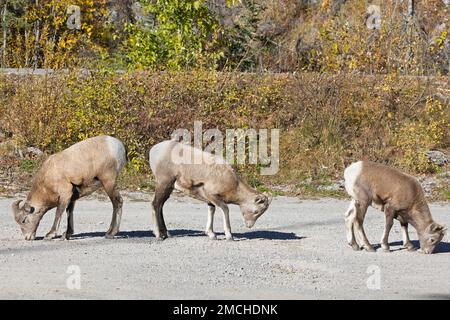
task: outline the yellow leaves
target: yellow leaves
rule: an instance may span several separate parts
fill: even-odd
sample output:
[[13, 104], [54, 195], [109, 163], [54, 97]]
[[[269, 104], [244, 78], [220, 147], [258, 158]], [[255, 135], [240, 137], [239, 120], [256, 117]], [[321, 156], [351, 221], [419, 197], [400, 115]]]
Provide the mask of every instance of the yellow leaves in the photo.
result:
[[[135, 72], [122, 75], [94, 73], [89, 77], [81, 77], [75, 73], [56, 78], [51, 76], [46, 89], [41, 77], [39, 82], [21, 79], [22, 83], [11, 84], [6, 78], [0, 78], [0, 125], [10, 122], [6, 128], [29, 144], [45, 147], [47, 151], [63, 148], [81, 139], [101, 133], [113, 133], [125, 141], [130, 148], [132, 163], [128, 169], [134, 172], [144, 169], [145, 157], [140, 150], [146, 150], [157, 141], [167, 138], [171, 131], [179, 127], [190, 128], [194, 119], [205, 121], [204, 128], [232, 128], [239, 127], [283, 129], [281, 149], [285, 171], [317, 175], [340, 172], [344, 162], [364, 156], [397, 164], [412, 171], [426, 172], [432, 169], [423, 153], [433, 147], [441, 148], [448, 141], [449, 123], [449, 106], [431, 98], [426, 104], [421, 102], [411, 107], [423, 94], [424, 87], [417, 86], [415, 82], [392, 76], [383, 80], [354, 76], [300, 74], [296, 77], [281, 75], [206, 72], [201, 70], [187, 73], [169, 72], [159, 73]], [[384, 92], [378, 89], [387, 83], [393, 87]], [[392, 97], [400, 98], [398, 104], [392, 102]], [[1, 108], [8, 101], [7, 110]]]
[[56, 15], [55, 17], [54, 15], [53, 21], [53, 25], [55, 28], [59, 28], [60, 27], [65, 23], [67, 18], [65, 16], [61, 15]]
[[71, 50], [76, 43], [78, 42], [78, 38], [76, 36], [68, 35], [65, 37], [63, 37], [59, 40], [58, 45], [58, 49]]
[[89, 24], [85, 23], [82, 23], [82, 29], [86, 34], [88, 38], [91, 38], [93, 29], [93, 26]]
[[[367, 1], [345, 1], [337, 14], [327, 14], [314, 29], [319, 30], [318, 35], [313, 39], [317, 54], [308, 56], [308, 62], [302, 62], [304, 68], [329, 72], [337, 71], [344, 72], [358, 72], [368, 74], [383, 74], [396, 70], [400, 70], [404, 73], [417, 75], [430, 74], [429, 69], [445, 70], [440, 56], [448, 38], [447, 32], [443, 32], [440, 36], [436, 38], [435, 43], [430, 43], [421, 33], [419, 28], [406, 35], [402, 23], [401, 10], [396, 9], [396, 1], [383, 1], [381, 29], [373, 30], [368, 29], [366, 25], [368, 17], [364, 15], [368, 6]], [[333, 1], [323, 0], [322, 7], [327, 9], [332, 6]], [[413, 59], [409, 58], [411, 46], [413, 51]], [[430, 59], [430, 53], [437, 56]]]
[[226, 5], [227, 7], [231, 7], [236, 5], [243, 2], [241, 1], [243, 0], [226, 0]]
[[405, 166], [417, 172], [421, 173], [433, 171], [436, 169], [433, 164], [429, 163], [428, 159], [425, 155], [425, 151], [444, 145], [449, 134], [450, 110], [446, 110], [440, 101], [429, 98], [426, 103], [425, 108], [425, 116], [421, 116], [418, 122], [408, 124], [401, 127], [396, 137], [396, 145], [402, 150], [404, 154], [400, 164]]
[[[95, 52], [100, 56], [104, 57], [106, 44], [100, 36], [95, 37], [94, 34], [102, 36], [105, 27], [104, 22], [108, 12], [105, 0], [48, 0], [44, 1], [30, 1], [26, 8], [24, 19], [30, 27], [31, 31], [18, 30], [18, 32], [11, 32], [7, 42], [15, 44], [7, 46], [7, 65], [11, 67], [29, 67], [33, 63], [33, 67], [58, 68], [72, 66], [77, 63], [76, 54], [81, 48]], [[75, 5], [80, 7], [81, 11], [82, 30], [71, 29], [67, 27], [68, 14], [67, 9], [69, 5]], [[39, 34], [39, 38], [37, 40], [35, 34]]]

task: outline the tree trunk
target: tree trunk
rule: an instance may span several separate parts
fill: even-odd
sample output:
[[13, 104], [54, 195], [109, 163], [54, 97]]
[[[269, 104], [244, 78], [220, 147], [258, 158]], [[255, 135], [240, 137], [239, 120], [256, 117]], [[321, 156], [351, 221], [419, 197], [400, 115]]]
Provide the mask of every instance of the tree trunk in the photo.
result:
[[[38, 56], [39, 41], [40, 33], [39, 26], [40, 28], [39, 21], [38, 19], [35, 23], [35, 44], [33, 58], [33, 66], [34, 68], [38, 68]], [[36, 8], [38, 8], [39, 4], [39, 2], [40, 1], [36, 0], [35, 1]]]
[[407, 36], [408, 51], [407, 55], [407, 59], [408, 67], [412, 66], [411, 65], [412, 60], [414, 56], [414, 52], [412, 46], [413, 40], [412, 42], [414, 24], [415, 6], [415, 1], [413, 0], [408, 0], [408, 10], [407, 15], [408, 13], [407, 21], [407, 25], [408, 25], [407, 29], [409, 34]]
[[6, 67], [6, 59], [7, 39], [7, 27], [6, 22], [7, 6], [8, 2], [6, 1], [4, 5], [2, 17], [3, 33], [2, 55], [2, 63], [1, 65], [3, 68]]
[[410, 20], [412, 20], [414, 15], [415, 15], [415, 1], [413, 0], [408, 0], [408, 16]]

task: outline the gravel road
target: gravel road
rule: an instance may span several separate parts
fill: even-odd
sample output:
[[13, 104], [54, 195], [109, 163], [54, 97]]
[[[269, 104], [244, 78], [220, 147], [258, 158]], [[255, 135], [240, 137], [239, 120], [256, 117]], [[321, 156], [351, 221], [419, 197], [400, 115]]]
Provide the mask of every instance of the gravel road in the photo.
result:
[[[401, 249], [400, 226], [396, 222], [390, 237], [392, 253], [354, 252], [346, 244], [343, 220], [343, 214], [348, 205], [347, 201], [330, 199], [306, 200], [284, 197], [275, 198], [269, 209], [257, 222], [253, 229], [245, 229], [238, 208], [233, 206], [230, 215], [236, 241], [226, 241], [222, 233], [218, 240], [210, 240], [202, 232], [206, 223], [207, 209], [205, 204], [183, 197], [172, 197], [165, 206], [165, 219], [173, 237], [164, 241], [156, 241], [151, 231], [150, 201], [125, 200], [121, 231], [117, 239], [111, 240], [102, 238], [109, 225], [112, 210], [109, 201], [91, 199], [78, 201], [75, 210], [75, 238], [69, 241], [60, 240], [46, 241], [41, 238], [50, 228], [54, 215], [53, 211], [46, 214], [38, 230], [38, 239], [32, 242], [24, 241], [8, 207], [13, 199], [0, 199], [0, 298], [7, 299], [27, 298], [54, 299], [295, 299], [450, 299], [450, 240], [446, 235], [436, 254], [427, 255]], [[364, 226], [371, 242], [378, 245], [384, 222], [383, 214], [370, 208]], [[435, 220], [450, 226], [450, 203], [430, 205]], [[216, 231], [223, 232], [221, 213], [217, 211], [215, 227]], [[413, 239], [417, 239], [415, 231], [410, 230]]]

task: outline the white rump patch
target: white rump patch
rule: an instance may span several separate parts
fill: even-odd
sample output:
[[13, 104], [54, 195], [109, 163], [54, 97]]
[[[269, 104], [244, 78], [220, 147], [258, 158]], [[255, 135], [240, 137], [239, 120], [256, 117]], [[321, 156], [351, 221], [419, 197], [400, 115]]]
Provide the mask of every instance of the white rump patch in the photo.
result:
[[107, 136], [109, 137], [106, 137], [108, 147], [110, 151], [112, 156], [117, 160], [117, 169], [119, 172], [122, 170], [126, 163], [126, 150], [122, 142], [119, 140], [113, 137]]
[[362, 161], [359, 161], [352, 164], [345, 169], [344, 174], [345, 184], [345, 188], [347, 192], [352, 198], [356, 199], [356, 197], [354, 189], [357, 179], [360, 175], [362, 170]]
[[157, 165], [161, 162], [165, 155], [170, 145], [173, 141], [169, 140], [158, 143], [158, 144], [154, 145], [150, 150], [149, 155], [149, 163], [153, 174], [156, 175], [156, 169]]

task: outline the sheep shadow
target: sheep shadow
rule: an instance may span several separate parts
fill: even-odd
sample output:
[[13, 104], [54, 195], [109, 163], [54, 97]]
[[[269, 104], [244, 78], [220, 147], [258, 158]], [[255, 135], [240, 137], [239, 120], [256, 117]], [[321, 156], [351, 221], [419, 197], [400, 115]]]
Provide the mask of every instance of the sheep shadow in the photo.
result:
[[[138, 230], [136, 231], [120, 231], [115, 237], [115, 239], [140, 238], [148, 238], [155, 237], [154, 233], [150, 230]], [[203, 232], [195, 230], [179, 229], [169, 230], [171, 237], [194, 236], [204, 236]], [[106, 232], [88, 232], [76, 234], [71, 237], [72, 240], [78, 240], [88, 238], [99, 238], [105, 237]]]
[[301, 237], [292, 232], [285, 232], [265, 230], [260, 230], [258, 231], [253, 231], [242, 233], [236, 233], [233, 235], [237, 238], [245, 238], [241, 240], [245, 240], [264, 239], [269, 240], [300, 240], [305, 238], [306, 237]]
[[[433, 253], [450, 253], [450, 243], [441, 241], [437, 246], [435, 249]], [[397, 241], [395, 242], [391, 242], [390, 244], [391, 248], [393, 246], [398, 247], [396, 246], [400, 247], [395, 249], [390, 248], [392, 252], [397, 251], [406, 250], [403, 246], [403, 242], [401, 241]], [[416, 250], [420, 248], [420, 244], [418, 240], [411, 240], [411, 244], [412, 243], [416, 249]], [[375, 249], [381, 248], [381, 244], [376, 244]]]
[[[152, 231], [148, 230], [140, 230], [138, 231], [127, 231], [119, 232], [115, 237], [115, 239], [138, 238], [141, 238], [154, 237], [154, 235]], [[71, 240], [80, 240], [90, 238], [104, 238], [106, 234], [105, 232], [86, 232], [82, 233], [74, 234], [75, 235], [71, 236]]]
[[[304, 238], [298, 236], [294, 233], [290, 232], [286, 232], [264, 230], [254, 231], [243, 233], [232, 233], [237, 240], [252, 240], [256, 239], [277, 240], [300, 240]], [[154, 233], [149, 230], [139, 230], [137, 231], [120, 231], [115, 237], [115, 239], [142, 238], [148, 238], [155, 237]], [[173, 229], [168, 231], [172, 237], [207, 237], [203, 231], [186, 229]], [[101, 238], [105, 237], [105, 232], [86, 232], [73, 235], [70, 239], [75, 240], [79, 240], [89, 238]], [[225, 233], [217, 233], [218, 236], [223, 236]]]
[[432, 300], [450, 300], [450, 294], [446, 293], [433, 293], [429, 294], [419, 295], [417, 296], [419, 299]]

